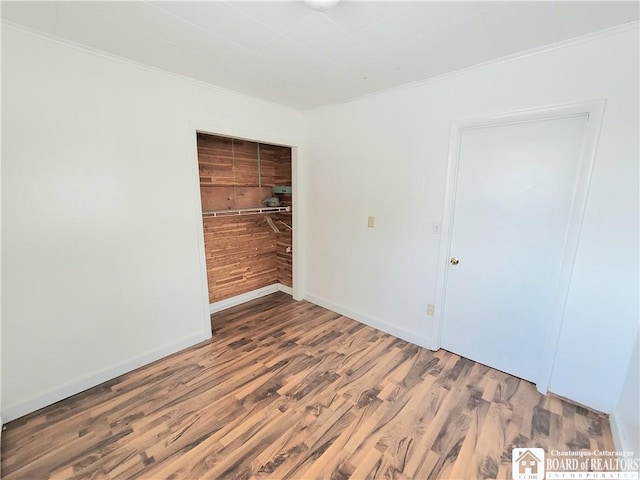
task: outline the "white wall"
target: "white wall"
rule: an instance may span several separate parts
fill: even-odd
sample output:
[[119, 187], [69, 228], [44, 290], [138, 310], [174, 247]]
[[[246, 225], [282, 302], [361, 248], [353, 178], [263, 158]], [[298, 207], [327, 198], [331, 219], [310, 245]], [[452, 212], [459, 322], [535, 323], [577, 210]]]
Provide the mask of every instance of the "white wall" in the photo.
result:
[[638, 337], [636, 334], [636, 340], [621, 395], [614, 410], [611, 415], [611, 422], [617, 449], [630, 451], [634, 452], [635, 457], [640, 456], [640, 358]]
[[206, 284], [203, 290], [203, 239], [201, 226], [194, 131], [189, 126], [190, 121], [216, 132], [297, 145], [303, 114], [290, 109], [205, 86], [66, 45], [8, 27], [2, 27], [2, 262], [2, 419], [9, 420], [210, 336]]
[[[432, 223], [442, 220], [450, 122], [530, 108], [607, 98], [607, 104], [578, 254], [550, 390], [594, 408], [610, 413], [617, 400], [625, 377], [638, 321], [638, 24], [630, 26], [559, 47], [339, 105], [306, 113], [309, 142], [304, 186], [305, 196], [306, 298], [420, 344], [431, 346], [432, 318], [426, 316], [426, 305], [434, 302], [440, 236], [431, 234]], [[368, 215], [375, 216], [376, 228], [366, 228]]]

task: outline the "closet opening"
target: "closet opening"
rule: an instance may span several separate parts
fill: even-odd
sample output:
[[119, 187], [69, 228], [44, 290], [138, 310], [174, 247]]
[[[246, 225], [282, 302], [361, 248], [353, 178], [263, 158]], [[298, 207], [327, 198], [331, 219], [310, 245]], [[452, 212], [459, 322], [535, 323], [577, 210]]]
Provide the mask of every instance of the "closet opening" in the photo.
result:
[[197, 150], [202, 208], [202, 216], [210, 311], [212, 313], [276, 291], [283, 291], [291, 296], [293, 284], [293, 238], [292, 147], [275, 145], [197, 132]]

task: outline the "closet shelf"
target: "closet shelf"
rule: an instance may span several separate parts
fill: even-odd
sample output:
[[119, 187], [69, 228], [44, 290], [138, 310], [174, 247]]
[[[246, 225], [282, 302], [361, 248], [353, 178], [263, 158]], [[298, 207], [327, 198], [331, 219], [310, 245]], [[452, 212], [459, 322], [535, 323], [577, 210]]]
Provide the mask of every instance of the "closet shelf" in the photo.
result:
[[290, 206], [282, 206], [280, 207], [263, 207], [240, 209], [225, 210], [209, 211], [205, 211], [201, 214], [204, 218], [219, 217], [238, 216], [249, 215], [264, 214], [286, 212], [290, 212]]

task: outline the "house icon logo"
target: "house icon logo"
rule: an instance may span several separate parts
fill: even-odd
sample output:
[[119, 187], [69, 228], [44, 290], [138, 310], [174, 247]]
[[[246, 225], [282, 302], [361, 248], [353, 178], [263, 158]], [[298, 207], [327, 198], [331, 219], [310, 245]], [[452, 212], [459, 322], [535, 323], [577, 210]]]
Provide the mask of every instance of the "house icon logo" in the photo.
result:
[[538, 448], [515, 448], [512, 452], [512, 475], [513, 480], [541, 480], [545, 479], [544, 460], [545, 454], [544, 449]]

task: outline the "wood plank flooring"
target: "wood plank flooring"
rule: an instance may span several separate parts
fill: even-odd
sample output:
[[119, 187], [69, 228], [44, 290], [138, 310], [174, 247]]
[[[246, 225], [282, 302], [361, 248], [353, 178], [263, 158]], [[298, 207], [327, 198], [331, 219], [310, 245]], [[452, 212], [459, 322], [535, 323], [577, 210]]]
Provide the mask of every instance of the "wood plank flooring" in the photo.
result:
[[307, 302], [294, 302], [289, 296], [279, 293], [213, 315], [214, 339], [120, 377], [8, 424], [2, 436], [2, 478], [7, 479], [300, 479], [460, 479], [511, 478], [511, 448], [520, 446], [565, 449], [593, 448], [614, 450], [607, 418], [552, 396], [541, 396], [532, 384], [442, 350], [433, 353]]

